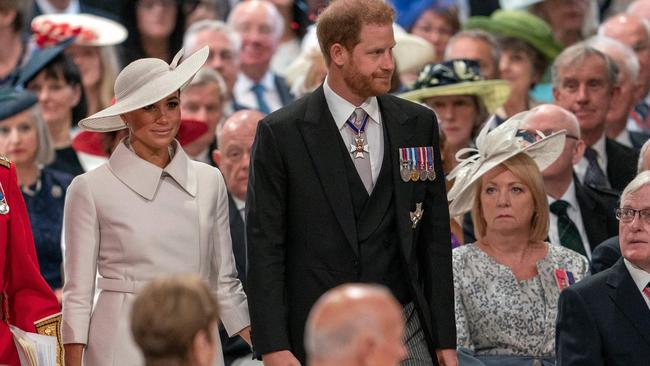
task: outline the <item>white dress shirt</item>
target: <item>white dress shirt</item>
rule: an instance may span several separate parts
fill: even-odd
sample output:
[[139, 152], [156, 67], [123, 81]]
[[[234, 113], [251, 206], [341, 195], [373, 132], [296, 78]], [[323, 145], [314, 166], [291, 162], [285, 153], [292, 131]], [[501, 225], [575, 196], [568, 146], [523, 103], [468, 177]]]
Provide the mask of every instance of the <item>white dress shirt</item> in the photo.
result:
[[629, 130], [625, 129], [615, 138], [615, 141], [625, 146], [632, 148], [634, 148], [633, 144], [632, 143]]
[[[233, 93], [235, 96], [235, 100], [240, 104], [247, 107], [258, 110], [259, 108], [255, 94], [251, 89], [256, 83], [242, 72], [240, 72], [233, 89]], [[259, 82], [264, 88], [264, 98], [271, 112], [275, 111], [283, 106], [282, 101], [276, 87], [273, 73], [269, 70]]]
[[76, 14], [80, 13], [80, 9], [79, 0], [71, 0], [67, 8], [62, 11], [54, 7], [49, 1], [45, 0], [35, 0], [39, 8], [43, 14], [54, 14], [58, 13], [65, 14]]
[[[589, 242], [584, 225], [580, 209], [575, 192], [575, 183], [572, 181], [567, 190], [561, 198], [563, 200], [569, 203], [567, 210], [567, 214], [576, 226], [579, 232], [583, 245], [586, 254], [589, 259], [591, 258], [591, 252]], [[558, 216], [551, 212], [550, 211], [549, 241], [555, 245], [561, 245], [559, 238], [558, 225]], [[547, 196], [549, 207], [556, 200], [549, 196]]]
[[[345, 145], [348, 151], [350, 146], [354, 144], [353, 138], [348, 129], [346, 122], [354, 112], [357, 107], [362, 108], [369, 116], [369, 120], [366, 125], [365, 132], [370, 157], [371, 169], [373, 184], [376, 184], [381, 167], [384, 155], [384, 146], [383, 129], [381, 123], [381, 115], [376, 97], [370, 97], [359, 106], [355, 106], [337, 94], [329, 87], [327, 78], [323, 85], [325, 98], [331, 113]], [[354, 159], [350, 152], [350, 159]]]
[[241, 217], [245, 224], [246, 219], [245, 218], [245, 201], [239, 199], [233, 195], [231, 193], [231, 197]]
[[[607, 174], [607, 168], [608, 164], [606, 152], [606, 138], [604, 133], [597, 142], [591, 146], [597, 153], [598, 157], [597, 161], [605, 176], [609, 183], [609, 178]], [[574, 165], [574, 170], [579, 179], [582, 184], [589, 164], [588, 159], [584, 156], [578, 163]]]
[[636, 286], [639, 290], [643, 299], [644, 299], [646, 304], [650, 309], [650, 298], [643, 293], [643, 289], [647, 286], [650, 281], [650, 273], [649, 273], [638, 267], [625, 258], [624, 259], [624, 263], [630, 274]]

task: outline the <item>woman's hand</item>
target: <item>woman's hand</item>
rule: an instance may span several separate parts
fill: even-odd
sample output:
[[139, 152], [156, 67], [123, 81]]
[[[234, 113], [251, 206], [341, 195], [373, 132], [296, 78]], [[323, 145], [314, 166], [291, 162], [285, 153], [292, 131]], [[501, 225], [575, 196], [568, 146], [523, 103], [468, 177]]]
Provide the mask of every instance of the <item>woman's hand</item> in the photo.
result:
[[84, 344], [64, 344], [64, 366], [81, 366], [82, 362], [82, 356], [83, 352]]

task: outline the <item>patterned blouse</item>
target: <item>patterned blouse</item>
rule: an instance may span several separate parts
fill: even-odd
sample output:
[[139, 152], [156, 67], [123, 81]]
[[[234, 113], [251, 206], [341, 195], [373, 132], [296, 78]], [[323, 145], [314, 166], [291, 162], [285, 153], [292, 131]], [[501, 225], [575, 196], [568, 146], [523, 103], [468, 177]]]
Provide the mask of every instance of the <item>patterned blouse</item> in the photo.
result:
[[545, 258], [537, 262], [538, 275], [530, 279], [522, 281], [517, 280], [510, 268], [497, 262], [474, 244], [469, 244], [453, 250], [453, 267], [455, 294], [455, 304], [458, 346], [473, 351], [478, 355], [507, 355], [545, 357], [554, 356], [555, 330], [557, 307], [560, 290], [556, 282], [555, 269], [571, 271], [576, 281], [583, 279], [588, 270], [588, 262], [586, 258], [575, 252], [559, 246], [548, 244], [548, 252]]

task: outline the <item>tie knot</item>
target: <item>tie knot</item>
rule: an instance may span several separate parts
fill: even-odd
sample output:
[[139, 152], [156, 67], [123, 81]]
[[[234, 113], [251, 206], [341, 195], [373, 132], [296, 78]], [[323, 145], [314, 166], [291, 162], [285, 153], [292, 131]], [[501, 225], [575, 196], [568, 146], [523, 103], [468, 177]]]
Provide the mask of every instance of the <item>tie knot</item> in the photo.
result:
[[595, 150], [591, 147], [587, 147], [584, 154], [588, 161], [597, 161], [598, 157], [598, 154], [596, 150]]
[[358, 127], [360, 126], [365, 115], [365, 111], [361, 108], [356, 108], [352, 116], [351, 116], [356, 127]]
[[566, 214], [569, 204], [567, 201], [561, 200], [557, 200], [550, 205], [550, 211], [554, 214], [558, 216], [561, 216]]
[[265, 89], [263, 85], [259, 84], [255, 84], [251, 87], [251, 91], [252, 91], [257, 94], [259, 93], [263, 93]]

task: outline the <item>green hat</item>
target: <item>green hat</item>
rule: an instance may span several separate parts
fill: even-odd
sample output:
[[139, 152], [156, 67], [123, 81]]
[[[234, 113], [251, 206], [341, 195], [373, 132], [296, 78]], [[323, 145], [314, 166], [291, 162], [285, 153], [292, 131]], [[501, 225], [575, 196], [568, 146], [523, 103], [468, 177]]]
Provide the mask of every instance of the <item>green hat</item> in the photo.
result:
[[502, 37], [509, 37], [521, 40], [529, 44], [552, 62], [558, 54], [562, 51], [563, 47], [554, 38], [550, 26], [542, 19], [526, 11], [520, 10], [496, 10], [490, 17], [482, 16], [476, 16], [468, 18], [464, 25], [464, 29], [479, 29], [484, 30]]
[[503, 80], [484, 80], [480, 73], [478, 62], [474, 60], [455, 59], [436, 64], [430, 64], [424, 67], [414, 85], [412, 90], [397, 95], [401, 98], [416, 102], [420, 102], [432, 97], [463, 95], [472, 95], [477, 96], [490, 115], [507, 100], [511, 90], [508, 82]]

